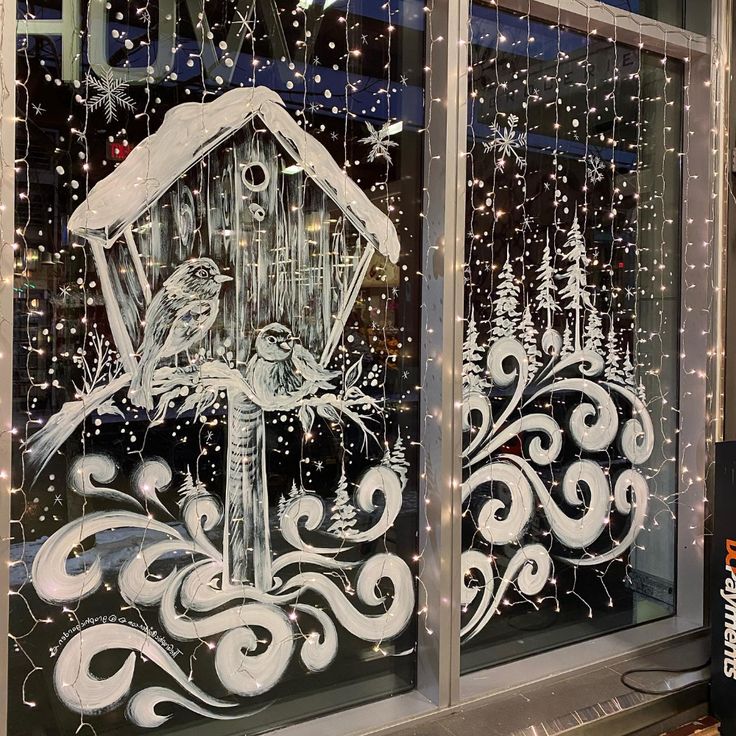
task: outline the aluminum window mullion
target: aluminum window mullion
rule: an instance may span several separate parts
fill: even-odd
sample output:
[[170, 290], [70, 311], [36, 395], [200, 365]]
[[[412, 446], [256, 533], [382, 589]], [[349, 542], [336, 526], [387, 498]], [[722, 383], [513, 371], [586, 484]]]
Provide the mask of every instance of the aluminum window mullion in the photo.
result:
[[419, 617], [418, 666], [418, 691], [441, 708], [458, 701], [460, 661], [460, 533], [461, 425], [462, 391], [461, 386], [462, 344], [466, 123], [467, 93], [467, 38], [469, 3], [456, 0], [435, 0], [428, 15], [426, 67], [427, 71], [427, 119], [423, 214], [424, 219], [422, 315], [422, 416], [420, 497], [425, 501], [426, 519], [420, 519], [420, 559]]
[[[13, 402], [13, 309], [15, 214], [15, 84], [16, 62], [15, 26], [16, 6], [15, 0], [4, 0], [0, 5], [0, 205], [0, 314], [0, 385], [6, 386], [0, 398], [0, 540], [0, 630], [7, 635], [9, 628], [10, 527], [12, 410]], [[8, 643], [0, 648], [0, 682], [4, 683], [0, 697], [0, 736], [7, 734], [8, 698]]]

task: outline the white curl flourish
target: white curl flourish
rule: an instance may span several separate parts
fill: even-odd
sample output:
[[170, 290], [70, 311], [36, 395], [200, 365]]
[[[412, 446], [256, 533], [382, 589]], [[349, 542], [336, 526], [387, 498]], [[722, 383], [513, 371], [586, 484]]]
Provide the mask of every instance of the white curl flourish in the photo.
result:
[[[193, 699], [213, 708], [229, 708], [236, 704], [211, 697], [191, 682], [186, 674], [178, 667], [173, 659], [147, 632], [116, 623], [104, 623], [85, 629], [76, 634], [63, 649], [54, 667], [54, 687], [60, 699], [70, 710], [85, 715], [95, 715], [108, 711], [119, 704], [128, 696], [133, 679], [137, 654], [151, 661], [167, 674]], [[121, 649], [130, 651], [123, 665], [113, 674], [105, 678], [99, 678], [91, 672], [91, 662], [96, 655], [112, 649]], [[174, 693], [166, 688], [159, 688], [154, 697], [143, 696], [134, 710], [134, 716], [140, 718], [138, 725], [147, 726], [152, 720], [148, 707], [164, 699], [171, 700]], [[196, 712], [201, 707], [191, 700], [178, 696], [175, 701]]]
[[465, 641], [472, 639], [484, 628], [498, 609], [509, 586], [515, 582], [518, 590], [525, 596], [537, 595], [548, 581], [552, 571], [552, 559], [544, 546], [535, 543], [520, 548], [510, 560], [496, 589], [492, 569], [489, 564], [482, 560], [483, 555], [465, 553], [462, 559], [466, 574], [472, 569], [477, 569], [485, 580], [484, 593], [479, 604], [470, 619], [461, 629], [461, 635]]
[[84, 539], [103, 531], [126, 527], [158, 532], [183, 542], [181, 534], [175, 529], [168, 525], [138, 514], [124, 511], [96, 512], [73, 520], [57, 531], [45, 541], [34, 560], [32, 568], [32, 578], [35, 589], [40, 598], [49, 603], [58, 604], [80, 599], [93, 593], [102, 583], [102, 566], [99, 558], [96, 554], [93, 560], [82, 572], [75, 574], [68, 574], [65, 564], [73, 551]]

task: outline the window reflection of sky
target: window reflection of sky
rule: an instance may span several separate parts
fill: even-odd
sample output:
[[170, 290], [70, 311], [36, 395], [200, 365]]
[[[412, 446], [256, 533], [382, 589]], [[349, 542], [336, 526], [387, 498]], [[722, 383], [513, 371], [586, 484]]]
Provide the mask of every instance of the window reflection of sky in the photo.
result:
[[[594, 81], [596, 57], [609, 45], [602, 39], [600, 49], [589, 47], [586, 54], [585, 37], [564, 29], [550, 28], [550, 25], [476, 5], [471, 21], [472, 45], [487, 49], [498, 49], [500, 53], [519, 57], [519, 88], [523, 87], [526, 76], [527, 56], [532, 63], [550, 63], [550, 74], [556, 71], [556, 58], [558, 51], [573, 58], [560, 60], [560, 70], [570, 69], [561, 79], [560, 87], [584, 85], [585, 70], [581, 62], [587, 58], [591, 65], [590, 81]], [[531, 126], [527, 132], [527, 151], [532, 152], [551, 152], [556, 148], [559, 156], [580, 160], [592, 152], [607, 163], [614, 159], [620, 172], [634, 170], [636, 163], [636, 153], [619, 149], [614, 152], [610, 147], [598, 146], [590, 141], [566, 139], [562, 134], [555, 137], [538, 133]], [[480, 115], [469, 108], [468, 121], [476, 142], [487, 140], [492, 137], [490, 125], [493, 121], [484, 121]], [[637, 71], [636, 54], [632, 51], [631, 59], [627, 61], [626, 54], [621, 54], [618, 64], [620, 75]], [[486, 65], [484, 71], [494, 69], [487, 51], [480, 51], [476, 56], [479, 65]], [[538, 92], [554, 92], [554, 83], [550, 75], [550, 89]], [[506, 88], [506, 94], [510, 96], [514, 93]], [[520, 90], [521, 97], [526, 97], [526, 92]], [[532, 76], [538, 76], [537, 69]]]

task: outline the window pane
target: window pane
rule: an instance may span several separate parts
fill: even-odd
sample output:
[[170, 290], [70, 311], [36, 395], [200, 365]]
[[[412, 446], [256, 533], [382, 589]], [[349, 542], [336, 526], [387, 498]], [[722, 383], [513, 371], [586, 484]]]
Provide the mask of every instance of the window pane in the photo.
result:
[[463, 380], [465, 425], [463, 549], [463, 668], [467, 671], [670, 615], [674, 612], [675, 517], [678, 378], [680, 145], [683, 73], [678, 63], [594, 37], [493, 10], [477, 4], [473, 6], [471, 60]]
[[[415, 571], [418, 519], [417, 503], [419, 272], [425, 14], [419, 0], [393, 4], [292, 0], [129, 3], [117, 0], [81, 7], [79, 18], [65, 17], [62, 36], [44, 37], [32, 21], [18, 40], [17, 221], [14, 388], [15, 428], [11, 594], [10, 734], [30, 734], [89, 733], [137, 733], [142, 728], [248, 734], [412, 689], [416, 675]], [[22, 18], [59, 18], [61, 4], [50, 0], [20, 7]]]
[[645, 16], [651, 18], [673, 25], [683, 27], [686, 0], [602, 0], [607, 4], [623, 10]]

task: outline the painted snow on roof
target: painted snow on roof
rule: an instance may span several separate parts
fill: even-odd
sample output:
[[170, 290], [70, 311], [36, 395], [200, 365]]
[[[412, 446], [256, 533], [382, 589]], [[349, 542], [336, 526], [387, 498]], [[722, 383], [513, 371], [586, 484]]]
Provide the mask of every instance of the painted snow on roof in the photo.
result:
[[112, 173], [93, 187], [87, 198], [72, 214], [68, 226], [71, 233], [111, 243], [175, 182], [187, 170], [257, 115], [294, 160], [342, 210], [348, 219], [371, 245], [396, 263], [400, 247], [395, 227], [388, 217], [376, 207], [355, 183], [338, 165], [324, 146], [296, 123], [286, 110], [279, 95], [266, 87], [233, 89], [210, 103], [183, 103], [171, 109], [158, 130], [136, 146], [125, 161]]

